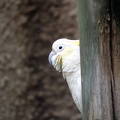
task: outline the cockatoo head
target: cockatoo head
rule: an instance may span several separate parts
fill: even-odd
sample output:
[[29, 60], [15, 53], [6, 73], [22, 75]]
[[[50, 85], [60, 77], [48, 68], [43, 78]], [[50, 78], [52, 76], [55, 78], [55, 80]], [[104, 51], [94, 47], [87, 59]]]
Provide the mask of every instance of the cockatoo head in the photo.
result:
[[[70, 61], [73, 65], [76, 60], [76, 54], [78, 59], [79, 54], [80, 50], [79, 52], [79, 40], [71, 40], [64, 38], [62, 38], [57, 40], [53, 43], [52, 48], [52, 50], [50, 54], [49, 53], [49, 57], [48, 60], [49, 58], [49, 63], [55, 68], [56, 68], [57, 71], [62, 72], [63, 72], [63, 71], [65, 67], [69, 69], [68, 65], [70, 65], [70, 63]], [[68, 62], [69, 64], [67, 64]]]

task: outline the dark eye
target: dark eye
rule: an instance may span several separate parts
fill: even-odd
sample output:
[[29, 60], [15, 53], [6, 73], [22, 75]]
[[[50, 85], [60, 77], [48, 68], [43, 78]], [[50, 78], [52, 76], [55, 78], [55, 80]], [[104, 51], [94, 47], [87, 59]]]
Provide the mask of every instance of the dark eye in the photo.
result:
[[59, 46], [59, 50], [60, 50], [64, 47], [61, 46]]
[[64, 48], [64, 46], [63, 45], [59, 45], [58, 47], [58, 51], [62, 51]]

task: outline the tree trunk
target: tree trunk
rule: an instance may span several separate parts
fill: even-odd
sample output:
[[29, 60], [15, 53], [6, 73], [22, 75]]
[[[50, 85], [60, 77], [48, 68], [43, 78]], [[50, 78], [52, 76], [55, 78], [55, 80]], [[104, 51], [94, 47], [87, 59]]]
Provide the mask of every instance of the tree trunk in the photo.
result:
[[119, 120], [120, 118], [120, 11], [120, 1], [118, 0], [106, 0], [102, 1], [86, 0], [79, 0], [79, 19], [80, 29], [81, 51], [81, 58], [82, 80], [83, 102], [83, 120]]
[[77, 3], [72, 0], [65, 0], [60, 2], [57, 0], [2, 0], [0, 3], [0, 120], [62, 120], [76, 120], [80, 118], [80, 115], [72, 99], [65, 81], [61, 78], [63, 77], [51, 67], [48, 62], [48, 55], [51, 50], [51, 46], [54, 41], [59, 38], [64, 37], [73, 38], [77, 38], [77, 8], [76, 10]]

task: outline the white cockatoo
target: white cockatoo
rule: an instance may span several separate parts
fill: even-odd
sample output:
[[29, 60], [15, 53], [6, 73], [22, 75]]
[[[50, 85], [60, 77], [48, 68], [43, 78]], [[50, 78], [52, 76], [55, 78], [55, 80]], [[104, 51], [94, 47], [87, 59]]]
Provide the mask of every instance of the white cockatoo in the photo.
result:
[[80, 112], [82, 113], [82, 100], [81, 83], [81, 78], [80, 61], [80, 41], [78, 40], [71, 40], [64, 38], [62, 38], [57, 40], [53, 43], [52, 48], [52, 50], [50, 54], [49, 55], [49, 62], [57, 71], [61, 72], [64, 78], [65, 79], [66, 79], [68, 85], [74, 101]]

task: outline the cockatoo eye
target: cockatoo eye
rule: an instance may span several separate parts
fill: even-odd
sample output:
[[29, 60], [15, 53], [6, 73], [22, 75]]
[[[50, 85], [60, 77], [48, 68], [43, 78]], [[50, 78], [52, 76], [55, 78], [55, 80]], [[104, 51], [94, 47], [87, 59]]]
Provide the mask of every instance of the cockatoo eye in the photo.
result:
[[59, 46], [60, 51], [63, 47], [61, 46]]
[[64, 49], [63, 45], [59, 45], [61, 46], [58, 46], [58, 50], [61, 51]]

